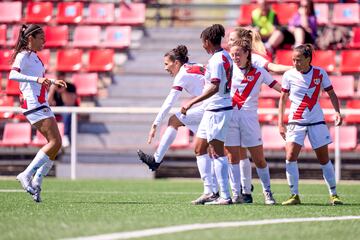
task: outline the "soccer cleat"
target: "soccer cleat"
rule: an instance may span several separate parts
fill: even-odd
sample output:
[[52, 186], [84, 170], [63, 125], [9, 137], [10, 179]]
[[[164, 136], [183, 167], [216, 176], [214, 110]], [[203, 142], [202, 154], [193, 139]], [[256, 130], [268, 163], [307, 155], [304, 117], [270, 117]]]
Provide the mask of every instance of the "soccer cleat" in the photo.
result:
[[242, 203], [248, 203], [246, 204], [253, 203], [253, 199], [251, 194], [242, 194]]
[[235, 204], [239, 204], [243, 203], [243, 199], [241, 194], [240, 196], [234, 196], [232, 199], [232, 203]]
[[296, 205], [301, 204], [301, 202], [298, 194], [292, 194], [289, 199], [283, 202], [282, 201], [282, 205]]
[[330, 204], [333, 205], [343, 205], [343, 203], [340, 199], [338, 195], [334, 194], [336, 195], [331, 195], [330, 198]]
[[141, 161], [147, 165], [148, 165], [149, 169], [153, 170], [151, 171], [156, 171], [159, 167], [161, 163], [161, 162], [159, 163], [155, 162], [155, 158], [153, 156], [146, 154], [142, 151], [139, 149], [138, 148], [137, 153]]
[[[254, 186], [255, 185], [251, 184], [251, 187], [250, 191], [253, 192], [254, 190]], [[241, 194], [243, 191], [243, 187], [241, 184], [240, 189]]]
[[205, 205], [228, 205], [232, 204], [232, 200], [231, 198], [225, 199], [221, 197], [218, 198], [214, 200], [209, 202], [205, 202]]
[[276, 203], [275, 198], [274, 200], [273, 195], [271, 191], [265, 191], [264, 194], [264, 201], [266, 205], [275, 205]]
[[16, 178], [21, 184], [23, 189], [27, 192], [32, 195], [34, 195], [35, 191], [32, 187], [31, 184], [31, 179], [28, 177], [22, 172], [23, 173], [18, 174]]
[[219, 197], [217, 194], [211, 193], [209, 194], [203, 194], [198, 198], [192, 201], [191, 203], [194, 205], [202, 205], [206, 203], [206, 202], [210, 202], [213, 201]]
[[38, 203], [42, 201], [40, 196], [41, 190], [40, 186], [36, 186], [38, 187], [34, 187], [35, 192], [33, 196], [34, 201]]

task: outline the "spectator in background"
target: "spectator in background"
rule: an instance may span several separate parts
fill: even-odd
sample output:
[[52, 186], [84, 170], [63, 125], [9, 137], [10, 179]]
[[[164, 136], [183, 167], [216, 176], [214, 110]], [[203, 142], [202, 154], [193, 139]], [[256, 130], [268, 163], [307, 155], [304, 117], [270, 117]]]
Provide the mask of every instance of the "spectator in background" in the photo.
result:
[[309, 43], [313, 44], [317, 36], [317, 24], [313, 1], [309, 0], [300, 0], [300, 6], [297, 13], [291, 18], [289, 22], [288, 27], [282, 27], [279, 29], [275, 30], [268, 40], [265, 44], [266, 48], [271, 52], [279, 47], [283, 47], [286, 45], [294, 45], [294, 47], [298, 46], [305, 43]]
[[[78, 102], [75, 85], [71, 83], [67, 83], [67, 88], [60, 88], [56, 86], [52, 85], [50, 88], [49, 93], [49, 104], [52, 106], [79, 106]], [[61, 114], [63, 122], [64, 122], [64, 135], [62, 141], [62, 145], [63, 147], [67, 147], [70, 145], [71, 141], [71, 113], [66, 112], [68, 113], [63, 113]]]
[[252, 26], [256, 28], [260, 34], [262, 41], [266, 41], [271, 35], [279, 24], [278, 18], [277, 15], [272, 8], [270, 4], [267, 4], [265, 0], [258, 0], [259, 7], [253, 10], [252, 13]]

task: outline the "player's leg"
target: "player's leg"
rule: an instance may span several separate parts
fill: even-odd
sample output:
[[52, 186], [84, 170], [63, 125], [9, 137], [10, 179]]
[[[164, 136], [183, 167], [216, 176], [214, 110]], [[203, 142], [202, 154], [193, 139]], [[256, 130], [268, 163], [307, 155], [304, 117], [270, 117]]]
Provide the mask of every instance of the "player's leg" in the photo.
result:
[[242, 203], [241, 188], [241, 179], [239, 163], [240, 161], [240, 153], [239, 146], [225, 146], [225, 151], [229, 161], [229, 179], [230, 185], [232, 192], [233, 195], [232, 200], [233, 203]]
[[251, 183], [252, 179], [252, 169], [250, 159], [248, 158], [246, 148], [241, 147], [240, 150], [240, 164], [239, 162], [241, 179], [242, 199], [242, 203], [252, 203], [253, 201], [252, 195], [251, 193], [253, 188]]

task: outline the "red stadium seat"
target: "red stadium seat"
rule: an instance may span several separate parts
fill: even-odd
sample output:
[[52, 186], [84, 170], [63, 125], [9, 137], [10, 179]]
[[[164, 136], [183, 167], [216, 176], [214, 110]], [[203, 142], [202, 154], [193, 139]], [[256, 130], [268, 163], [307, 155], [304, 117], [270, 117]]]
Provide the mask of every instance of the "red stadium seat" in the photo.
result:
[[8, 42], [9, 47], [10, 46], [14, 46], [18, 38], [19, 33], [20, 29], [20, 26], [18, 25], [14, 25], [12, 28], [11, 33], [11, 37]]
[[28, 123], [6, 123], [4, 129], [3, 138], [1, 142], [0, 141], [0, 145], [5, 146], [25, 146], [31, 143], [31, 125]]
[[316, 51], [313, 57], [312, 63], [314, 66], [318, 66], [323, 68], [328, 72], [333, 72], [335, 69], [336, 64], [335, 60], [336, 52], [331, 50], [327, 50], [321, 51], [323, 50], [319, 50], [317, 51]]
[[279, 3], [277, 4], [272, 4], [272, 7], [277, 14], [279, 22], [282, 25], [288, 25], [289, 20], [291, 19], [294, 14], [298, 11], [298, 4], [294, 3], [287, 3], [285, 4]]
[[19, 82], [12, 80], [8, 80], [7, 83], [5, 91], [6, 95], [13, 96], [18, 96], [20, 95]]
[[93, 96], [97, 95], [98, 91], [97, 85], [98, 81], [98, 74], [96, 73], [79, 73], [77, 74], [73, 74], [72, 77], [72, 83], [76, 86], [77, 94], [77, 95], [82, 96]]
[[45, 69], [48, 69], [50, 61], [50, 50], [48, 49], [43, 49], [42, 51], [38, 52], [37, 53], [38, 56], [44, 65]]
[[105, 33], [105, 40], [103, 43], [103, 47], [116, 48], [127, 48], [130, 46], [131, 40], [131, 27], [127, 26], [122, 26], [118, 27], [114, 26], [110, 26], [106, 28]]
[[29, 2], [28, 1], [27, 6], [25, 21], [29, 23], [47, 23], [51, 20], [52, 16], [53, 6], [51, 2]]
[[120, 7], [120, 12], [119, 16], [116, 20], [116, 23], [121, 25], [136, 26], [143, 25], [145, 22], [145, 15], [146, 7], [144, 3], [133, 3], [129, 4], [121, 4]]
[[281, 136], [279, 132], [279, 130], [277, 126], [263, 126], [262, 129], [262, 135], [263, 145], [265, 150], [280, 150], [285, 148], [285, 141]]
[[359, 24], [360, 22], [360, 14], [359, 16], [360, 9], [360, 5], [357, 3], [335, 3], [334, 6], [333, 12], [332, 23], [340, 25], [350, 25]]
[[251, 25], [252, 23], [252, 11], [258, 7], [258, 4], [243, 4], [245, 5], [240, 5], [239, 16], [237, 19], [237, 24], [240, 25]]
[[81, 22], [82, 21], [83, 3], [79, 2], [59, 2], [58, 6], [58, 10], [57, 17], [56, 19], [58, 23], [69, 24], [76, 24]]
[[354, 86], [354, 76], [352, 75], [345, 75], [341, 76], [330, 76], [330, 79], [335, 92], [339, 98], [351, 98], [355, 95]]
[[68, 37], [69, 33], [68, 26], [64, 25], [62, 26], [50, 26], [44, 27], [45, 36], [46, 40], [45, 47], [63, 47], [67, 45], [68, 43]]
[[351, 73], [360, 72], [360, 50], [343, 50], [342, 52], [341, 50], [341, 55], [340, 72], [345, 73]]
[[291, 66], [293, 65], [292, 60], [292, 51], [290, 50], [277, 50], [274, 62], [278, 64], [288, 65]]
[[5, 24], [1, 25], [0, 26], [0, 46], [5, 46], [6, 44], [7, 33], [7, 29]]
[[324, 3], [336, 3], [340, 1], [337, 0], [315, 0], [312, 2], [318, 2], [321, 3], [319, 2]]
[[13, 51], [14, 50], [10, 50], [0, 49], [0, 71], [9, 71], [11, 68], [11, 59]]
[[[273, 99], [267, 99], [259, 98], [258, 107], [259, 108], [276, 108], [276, 101]], [[264, 114], [259, 112], [258, 117], [260, 123], [268, 123], [274, 121], [275, 117], [274, 114]]]
[[[346, 104], [346, 109], [350, 109], [349, 110], [353, 109], [360, 110], [360, 100], [358, 99], [354, 99], [352, 100], [348, 100]], [[344, 119], [345, 122], [348, 123], [354, 123], [359, 124], [360, 122], [360, 115], [352, 114], [347, 114]]]
[[75, 28], [74, 35], [73, 46], [76, 47], [83, 47], [87, 48], [99, 46], [100, 42], [101, 30], [100, 26], [78, 26]]
[[85, 20], [87, 23], [96, 24], [110, 24], [114, 22], [114, 4], [112, 3], [90, 3], [89, 8], [89, 15], [87, 19]]
[[20, 22], [22, 18], [22, 5], [21, 1], [16, 1], [12, 2], [9, 1], [5, 2], [0, 2], [0, 22], [7, 23]]
[[[0, 106], [5, 107], [10, 107], [14, 106], [14, 97], [10, 96], [4, 96], [0, 98]], [[12, 118], [14, 115], [14, 113], [12, 112], [0, 112], [0, 119], [5, 119]]]
[[[320, 98], [319, 102], [322, 109], [333, 109], [333, 106], [330, 99], [328, 98]], [[325, 121], [328, 123], [334, 123], [335, 119], [335, 115], [333, 114], [324, 114]], [[335, 114], [335, 109], [334, 112]]]
[[[356, 148], [357, 144], [357, 127], [355, 126], [341, 126], [340, 129], [340, 149], [343, 150], [352, 150]], [[330, 150], [334, 150], [335, 146], [334, 142], [335, 140], [335, 127], [331, 126], [333, 127], [330, 127], [330, 134], [334, 143], [328, 145]]]
[[114, 50], [112, 49], [94, 49], [89, 51], [89, 60], [88, 71], [110, 71], [113, 69], [114, 65]]
[[56, 67], [57, 71], [78, 71], [81, 69], [82, 65], [82, 59], [83, 51], [79, 49], [67, 49], [63, 50], [58, 50], [57, 55], [57, 65]]
[[354, 48], [360, 48], [360, 27], [354, 27], [352, 30], [353, 34], [353, 37], [349, 45], [349, 47]]
[[319, 25], [324, 25], [328, 24], [329, 20], [329, 5], [325, 3], [316, 3], [318, 4], [314, 4], [315, 12], [318, 26]]
[[[34, 146], [42, 146], [48, 143], [48, 142], [44, 136], [43, 136], [37, 129], [36, 134], [31, 142], [31, 145]], [[57, 122], [58, 126], [61, 137], [63, 138], [64, 134], [64, 124], [61, 122]]]

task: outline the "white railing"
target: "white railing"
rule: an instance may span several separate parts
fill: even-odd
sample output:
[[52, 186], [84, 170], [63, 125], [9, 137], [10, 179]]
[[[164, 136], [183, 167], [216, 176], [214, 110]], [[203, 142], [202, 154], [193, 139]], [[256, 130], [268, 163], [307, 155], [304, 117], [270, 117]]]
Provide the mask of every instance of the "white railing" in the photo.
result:
[[[99, 114], [157, 114], [161, 108], [137, 107], [51, 107], [52, 111], [55, 113], [63, 113], [67, 112], [72, 114], [71, 137], [71, 179], [76, 180], [77, 154], [77, 115], [86, 113], [88, 114], [92, 113]], [[337, 183], [341, 178], [341, 159], [339, 137], [340, 133], [339, 131], [339, 127], [335, 127], [335, 137], [334, 141], [335, 147], [335, 173]], [[360, 109], [341, 109], [342, 115], [355, 114], [360, 116]], [[0, 107], [0, 112], [21, 112], [21, 108], [13, 107]], [[273, 109], [259, 109], [258, 112], [262, 114], [272, 114], [277, 115], [279, 110], [275, 108]], [[324, 114], [334, 114], [334, 109], [323, 109]], [[178, 111], [178, 109], [172, 109], [170, 113], [174, 113]], [[288, 113], [288, 108], [285, 112]]]

